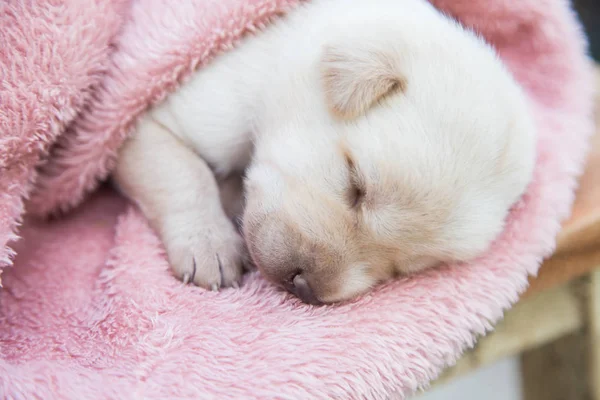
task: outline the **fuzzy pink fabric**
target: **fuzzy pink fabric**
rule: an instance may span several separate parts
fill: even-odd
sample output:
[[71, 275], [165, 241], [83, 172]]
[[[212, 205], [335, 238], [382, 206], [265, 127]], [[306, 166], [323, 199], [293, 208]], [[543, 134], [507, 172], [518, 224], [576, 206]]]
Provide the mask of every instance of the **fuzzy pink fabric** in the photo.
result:
[[120, 29], [128, 4], [126, 0], [59, 0], [47, 1], [25, 0], [2, 0], [0, 6], [0, 266], [10, 263], [10, 258], [15, 253], [5, 245], [11, 240], [16, 239], [15, 230], [23, 212], [23, 197], [27, 196], [35, 179], [35, 166], [67, 124], [71, 122], [90, 97], [91, 89], [99, 83], [109, 64], [110, 43]]
[[[454, 265], [388, 284], [354, 302], [330, 307], [311, 307], [274, 288], [255, 273], [247, 276], [242, 287], [215, 293], [184, 285], [171, 277], [160, 243], [138, 211], [109, 190], [101, 190], [62, 219], [42, 223], [27, 216], [20, 232], [23, 239], [0, 251], [3, 262], [15, 251], [14, 267], [4, 269], [4, 288], [0, 293], [0, 399], [73, 399], [370, 398], [405, 397], [426, 384], [492, 327], [525, 288], [528, 274], [535, 274], [542, 259], [552, 251], [561, 220], [568, 214], [592, 125], [592, 74], [584, 55], [585, 40], [566, 0], [434, 0], [434, 4], [481, 34], [497, 48], [501, 56], [530, 95], [539, 129], [538, 161], [533, 184], [512, 213], [506, 230], [486, 256], [468, 265]], [[160, 101], [194, 70], [244, 35], [295, 4], [295, 0], [122, 0], [6, 0], [0, 6], [0, 248], [12, 238], [22, 210], [22, 198], [31, 192], [30, 213], [44, 214], [76, 205], [109, 173], [113, 156], [135, 119], [150, 103]], [[62, 134], [37, 178], [33, 169], [58, 134]]]

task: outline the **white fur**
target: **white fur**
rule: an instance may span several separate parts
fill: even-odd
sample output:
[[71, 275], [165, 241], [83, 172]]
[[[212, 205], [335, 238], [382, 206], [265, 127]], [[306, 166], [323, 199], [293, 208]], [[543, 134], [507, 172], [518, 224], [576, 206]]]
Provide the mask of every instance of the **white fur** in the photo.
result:
[[[523, 95], [490, 47], [422, 0], [313, 0], [261, 33], [243, 41], [237, 49], [224, 54], [198, 72], [163, 104], [149, 111], [131, 143], [151, 141], [144, 138], [147, 130], [160, 129], [181, 141], [147, 145], [148, 150], [132, 151], [143, 144], [131, 144], [123, 150], [115, 178], [126, 194], [140, 204], [160, 232], [177, 274], [209, 288], [237, 281], [244, 256], [241, 242], [231, 238], [233, 231], [227, 225], [224, 211], [215, 202], [217, 180], [247, 169], [246, 239], [255, 259], [269, 277], [289, 256], [310, 258], [314, 264], [340, 262], [305, 271], [314, 286], [325, 285], [327, 289], [313, 289], [321, 301], [337, 301], [361, 293], [382, 279], [371, 259], [362, 259], [380, 244], [392, 249], [385, 263], [392, 263], [396, 272], [412, 272], [445, 261], [470, 259], [482, 253], [502, 229], [509, 208], [522, 194], [530, 180], [534, 163], [534, 131]], [[349, 149], [365, 182], [367, 200], [357, 211], [345, 206], [349, 179], [348, 166], [340, 152], [340, 142]], [[181, 154], [181, 146], [191, 150], [212, 169], [217, 179], [182, 172], [187, 168], [200, 168]], [[190, 270], [193, 256], [210, 250], [221, 255], [221, 272], [233, 270], [228, 279], [219, 276], [216, 264], [196, 260], [195, 277]], [[353, 221], [355, 212], [361, 240], [337, 223], [343, 219]], [[385, 78], [402, 80], [400, 88], [388, 94]], [[207, 246], [205, 241], [218, 241], [225, 236], [228, 244]], [[331, 85], [322, 77], [330, 68], [334, 71]], [[378, 97], [376, 84], [382, 84], [384, 96]], [[285, 241], [290, 229], [298, 239]], [[403, 239], [407, 237], [432, 237], [428, 240]], [[327, 279], [338, 283], [327, 287]]]

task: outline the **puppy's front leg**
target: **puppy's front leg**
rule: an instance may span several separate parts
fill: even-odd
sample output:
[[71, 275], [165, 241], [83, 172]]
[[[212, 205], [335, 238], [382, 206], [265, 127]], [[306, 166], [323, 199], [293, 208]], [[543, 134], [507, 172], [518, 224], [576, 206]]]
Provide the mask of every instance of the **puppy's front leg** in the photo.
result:
[[223, 210], [218, 187], [212, 172], [205, 162], [175, 137], [168, 129], [146, 116], [139, 122], [137, 132], [122, 147], [114, 174], [114, 179], [122, 192], [138, 205], [162, 239], [175, 275], [187, 282], [191, 281], [200, 286], [214, 290], [224, 286], [237, 286], [242, 273], [242, 265], [246, 257], [244, 242]]

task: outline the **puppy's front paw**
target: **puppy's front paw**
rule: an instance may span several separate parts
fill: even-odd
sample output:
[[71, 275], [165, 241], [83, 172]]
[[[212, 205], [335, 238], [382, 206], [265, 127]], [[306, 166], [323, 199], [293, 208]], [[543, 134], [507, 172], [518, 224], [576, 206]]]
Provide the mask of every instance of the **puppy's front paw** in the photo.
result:
[[169, 223], [170, 227], [163, 236], [169, 260], [175, 275], [186, 283], [191, 282], [197, 285], [208, 289], [217, 290], [222, 287], [239, 286], [247, 253], [244, 241], [227, 218], [217, 221], [199, 221], [195, 218], [175, 217]]

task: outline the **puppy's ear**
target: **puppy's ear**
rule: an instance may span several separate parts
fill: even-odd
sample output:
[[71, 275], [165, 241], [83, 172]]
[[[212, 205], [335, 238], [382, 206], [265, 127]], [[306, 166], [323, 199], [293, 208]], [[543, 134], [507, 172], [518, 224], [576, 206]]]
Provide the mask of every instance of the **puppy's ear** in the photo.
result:
[[397, 61], [392, 54], [387, 54], [384, 50], [373, 48], [361, 48], [359, 43], [345, 43], [338, 45], [326, 46], [321, 62], [322, 74], [326, 102], [331, 112], [336, 116], [343, 119], [353, 119], [363, 114], [378, 100], [399, 90], [404, 90], [406, 83], [403, 77], [398, 71]]

